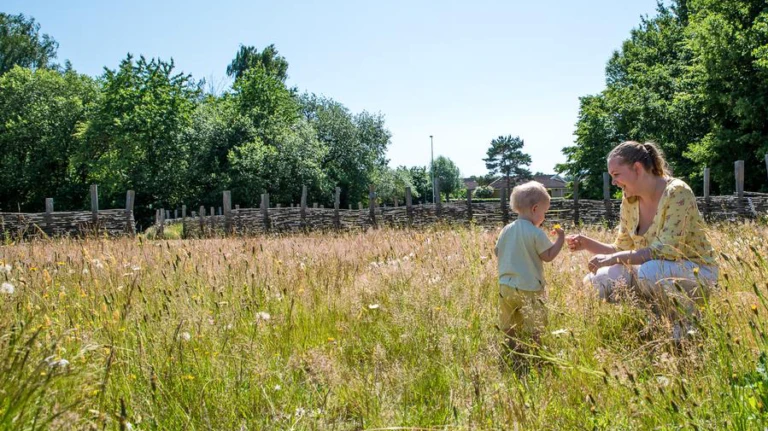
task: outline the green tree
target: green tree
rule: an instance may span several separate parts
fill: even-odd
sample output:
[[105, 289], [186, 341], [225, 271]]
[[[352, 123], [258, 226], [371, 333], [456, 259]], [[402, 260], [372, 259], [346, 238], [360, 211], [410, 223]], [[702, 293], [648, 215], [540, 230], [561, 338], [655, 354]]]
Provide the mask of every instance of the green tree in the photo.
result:
[[[189, 75], [174, 72], [174, 63], [153, 59], [149, 61], [142, 57], [137, 61], [129, 54], [116, 71], [106, 69], [103, 78], [103, 97], [78, 134], [83, 140], [83, 146], [75, 163], [87, 167], [89, 181], [100, 184], [107, 205], [118, 205], [128, 188], [136, 190], [137, 198], [149, 205], [171, 207], [180, 205], [188, 194], [185, 173], [189, 166], [191, 143], [183, 140], [184, 133], [191, 125], [200, 90]], [[146, 221], [151, 212], [144, 207], [140, 207], [138, 216]]]
[[435, 159], [434, 166], [434, 173], [439, 182], [439, 188], [441, 192], [445, 194], [446, 201], [450, 199], [450, 196], [456, 194], [464, 186], [459, 168], [455, 164], [451, 159], [443, 156], [440, 156]]
[[[695, 54], [691, 68], [695, 73], [697, 96], [701, 99], [708, 126], [707, 133], [694, 143], [685, 154], [700, 165], [706, 164], [712, 168], [713, 188], [721, 193], [731, 193], [735, 188], [733, 178], [733, 161], [743, 159], [747, 167], [762, 166], [764, 155], [768, 153], [768, 79], [768, 9], [764, 0], [689, 0], [686, 7], [690, 13], [687, 30], [688, 42]], [[747, 168], [745, 174], [745, 185], [748, 190], [766, 190], [764, 170], [753, 168]]]
[[235, 57], [226, 70], [228, 76], [233, 77], [237, 80], [243, 76], [246, 71], [256, 68], [264, 70], [268, 74], [278, 79], [282, 82], [285, 82], [287, 78], [288, 62], [284, 57], [280, 56], [275, 46], [272, 43], [261, 52], [256, 48], [252, 46], [241, 46]]
[[80, 122], [84, 121], [88, 112], [98, 100], [99, 88], [92, 78], [70, 71], [64, 72], [42, 69], [32, 70], [16, 66], [0, 77], [0, 172], [0, 203], [3, 211], [16, 210], [39, 211], [43, 209], [45, 197], [55, 198], [56, 208], [69, 209], [81, 207], [86, 196], [87, 186], [82, 173], [70, 166], [69, 160], [77, 150], [79, 143], [74, 135]]
[[385, 154], [391, 135], [385, 126], [383, 116], [364, 112], [354, 115], [342, 104], [331, 99], [305, 94], [300, 98], [302, 114], [316, 130], [317, 138], [327, 146], [328, 152], [322, 165], [331, 182], [342, 189], [341, 202], [342, 206], [367, 201], [369, 184], [375, 183], [376, 173], [387, 165]]
[[530, 170], [525, 167], [531, 165], [531, 156], [521, 151], [524, 145], [524, 141], [518, 137], [509, 136], [501, 136], [491, 141], [491, 145], [487, 152], [487, 156], [484, 160], [487, 169], [494, 175], [498, 173], [506, 176], [506, 184], [507, 190], [511, 190], [511, 178], [514, 177], [518, 180], [531, 178]]
[[414, 199], [418, 199], [419, 202], [424, 203], [431, 202], [432, 198], [432, 185], [429, 171], [426, 166], [412, 166], [409, 170], [411, 180], [414, 193]]
[[27, 18], [23, 14], [11, 15], [4, 13], [0, 13], [0, 75], [9, 71], [16, 65], [27, 68], [34, 69], [46, 68], [52, 66], [51, 61], [56, 58], [58, 44], [53, 38], [46, 34], [40, 34], [40, 25], [31, 17]]

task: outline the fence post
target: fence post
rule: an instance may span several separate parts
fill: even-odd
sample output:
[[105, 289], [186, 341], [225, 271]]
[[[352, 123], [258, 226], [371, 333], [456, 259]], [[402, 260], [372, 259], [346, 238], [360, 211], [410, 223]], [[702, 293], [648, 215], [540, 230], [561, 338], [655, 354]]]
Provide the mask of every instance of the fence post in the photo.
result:
[[710, 168], [705, 166], [703, 176], [703, 182], [704, 204], [704, 214], [708, 219], [710, 212]]
[[504, 225], [508, 224], [510, 219], [509, 214], [509, 208], [507, 204], [508, 193], [505, 185], [502, 185], [500, 189], [500, 201], [502, 216], [502, 221]]
[[162, 208], [158, 210], [159, 214], [159, 226], [157, 232], [157, 236], [162, 238], [164, 236], [165, 218], [166, 211]]
[[209, 209], [210, 231], [212, 235], [215, 231], [215, 207], [211, 206]]
[[406, 213], [408, 220], [409, 225], [412, 225], [413, 219], [412, 196], [412, 194], [411, 187], [406, 187], [405, 190], [405, 195]]
[[135, 233], [135, 227], [132, 220], [133, 216], [134, 203], [135, 199], [135, 190], [128, 190], [126, 196], [126, 231], [130, 233], [133, 236]]
[[744, 204], [743, 200], [744, 196], [744, 160], [739, 160], [735, 162], [735, 176], [736, 184], [737, 206], [738, 215], [741, 216], [744, 211]]
[[442, 205], [440, 193], [440, 183], [439, 179], [436, 175], [434, 179], [435, 189], [435, 195], [436, 199], [435, 202], [436, 206], [435, 211], [436, 211], [436, 215], [439, 219], [442, 215]]
[[369, 213], [370, 221], [373, 227], [377, 227], [376, 222], [375, 210], [376, 206], [376, 200], [375, 185], [371, 184], [369, 186]]
[[225, 230], [226, 234], [232, 233], [232, 211], [231, 192], [227, 190], [223, 192], [223, 203]]
[[336, 187], [335, 189], [334, 204], [334, 223], [336, 228], [339, 229], [341, 228], [340, 215], [339, 211], [340, 203], [340, 193], [341, 191], [340, 187]]
[[605, 209], [606, 219], [609, 226], [612, 226], [613, 216], [612, 211], [612, 207], [610, 190], [610, 186], [611, 178], [609, 173], [605, 172], [603, 174], [603, 197]]
[[98, 233], [98, 212], [99, 208], [98, 199], [98, 187], [95, 183], [90, 186], [91, 211], [92, 213], [92, 221], [94, 229], [94, 232]]
[[768, 174], [768, 154], [766, 154], [765, 157], [766, 170]]
[[468, 218], [469, 222], [471, 223], [473, 219], [473, 213], [472, 198], [474, 190], [475, 189], [467, 189], [467, 194], [466, 192], [467, 198]]
[[201, 237], [205, 237], [205, 219], [204, 221], [205, 214], [205, 208], [202, 204], [199, 208], [199, 215], [200, 233]]
[[307, 186], [303, 184], [302, 188], [301, 199], [300, 206], [301, 204], [300, 213], [301, 227], [306, 227], [306, 221], [307, 199]]
[[185, 204], [183, 204], [182, 207], [181, 211], [182, 215], [182, 238], [186, 239], [187, 235], [186, 221], [187, 213], [187, 208]]
[[579, 178], [575, 177], [573, 181], [573, 221], [575, 226], [578, 226], [580, 221], [579, 200]]
[[45, 222], [46, 228], [49, 232], [49, 234], [53, 234], [53, 222], [54, 202], [53, 198], [45, 198]]
[[269, 210], [269, 193], [262, 193], [262, 202], [261, 206], [264, 230], [267, 231], [270, 229]]

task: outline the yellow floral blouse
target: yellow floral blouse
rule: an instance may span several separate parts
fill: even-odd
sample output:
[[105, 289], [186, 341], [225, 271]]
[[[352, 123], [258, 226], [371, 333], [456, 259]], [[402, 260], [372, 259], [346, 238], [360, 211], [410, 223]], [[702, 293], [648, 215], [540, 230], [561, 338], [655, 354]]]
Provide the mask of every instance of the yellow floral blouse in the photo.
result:
[[714, 251], [706, 235], [706, 226], [699, 212], [694, 194], [685, 182], [674, 178], [669, 180], [659, 203], [656, 215], [647, 231], [644, 235], [637, 235], [639, 220], [639, 203], [622, 199], [619, 231], [618, 236], [613, 245], [618, 251], [634, 250], [650, 247], [654, 259], [675, 261], [680, 260], [688, 260], [701, 265], [716, 265]]

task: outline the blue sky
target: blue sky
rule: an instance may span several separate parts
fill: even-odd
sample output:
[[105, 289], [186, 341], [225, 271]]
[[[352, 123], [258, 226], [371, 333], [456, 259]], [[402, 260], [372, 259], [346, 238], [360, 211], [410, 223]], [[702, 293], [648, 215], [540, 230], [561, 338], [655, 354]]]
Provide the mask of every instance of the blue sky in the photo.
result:
[[114, 69], [128, 53], [175, 60], [178, 69], [227, 88], [225, 69], [242, 43], [261, 49], [272, 42], [289, 62], [289, 85], [341, 101], [354, 112], [365, 110], [384, 113], [393, 140], [388, 152], [391, 166], [429, 164], [430, 135], [434, 135], [435, 154], [453, 158], [465, 176], [487, 173], [482, 160], [491, 140], [500, 135], [520, 135], [533, 159], [532, 171], [553, 172], [554, 165], [565, 160], [560, 149], [572, 143], [580, 96], [597, 93], [604, 88], [604, 70], [607, 60], [640, 22], [641, 15], [655, 14], [656, 0], [526, 1], [335, 1], [161, 1], [69, 1], [4, 0], [0, 12], [31, 14], [59, 44], [59, 61], [69, 59], [78, 71], [91, 75], [101, 75], [104, 66]]

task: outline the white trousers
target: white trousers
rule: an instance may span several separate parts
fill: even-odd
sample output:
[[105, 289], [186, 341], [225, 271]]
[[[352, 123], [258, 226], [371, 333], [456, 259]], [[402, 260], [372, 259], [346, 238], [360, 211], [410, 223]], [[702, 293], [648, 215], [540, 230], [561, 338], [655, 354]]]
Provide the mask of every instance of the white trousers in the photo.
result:
[[676, 261], [652, 260], [639, 265], [615, 265], [607, 267], [602, 267], [594, 274], [589, 274], [584, 278], [584, 282], [596, 288], [601, 299], [614, 300], [613, 294], [617, 286], [626, 286], [629, 290], [638, 294], [642, 299], [651, 300], [655, 306], [663, 306], [668, 305], [671, 298], [677, 298], [679, 303], [686, 308], [690, 308], [707, 293], [708, 288], [716, 284], [719, 273], [717, 266], [709, 266], [699, 265], [690, 261]]

